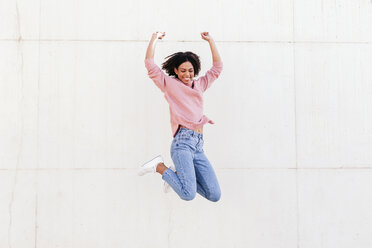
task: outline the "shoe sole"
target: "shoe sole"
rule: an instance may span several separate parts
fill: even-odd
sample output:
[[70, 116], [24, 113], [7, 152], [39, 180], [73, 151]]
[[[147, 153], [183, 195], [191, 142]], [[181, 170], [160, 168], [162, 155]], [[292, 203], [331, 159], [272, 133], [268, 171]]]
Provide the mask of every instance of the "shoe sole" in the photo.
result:
[[141, 173], [142, 170], [141, 169], [146, 166], [146, 165], [159, 158], [161, 158], [162, 161], [162, 159], [161, 155], [160, 155], [156, 156], [156, 157], [152, 159], [140, 166], [139, 170], [137, 174], [140, 176], [142, 176], [146, 174], [147, 173]]

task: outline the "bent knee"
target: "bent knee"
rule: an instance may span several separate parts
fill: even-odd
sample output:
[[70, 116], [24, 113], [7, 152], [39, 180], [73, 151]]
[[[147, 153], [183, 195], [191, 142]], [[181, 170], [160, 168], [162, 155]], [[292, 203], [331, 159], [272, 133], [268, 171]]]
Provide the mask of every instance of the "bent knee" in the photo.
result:
[[221, 192], [219, 191], [214, 191], [216, 192], [211, 193], [208, 198], [208, 200], [213, 201], [211, 202], [216, 202], [220, 200], [221, 196]]
[[184, 192], [181, 196], [180, 194], [181, 199], [186, 201], [190, 201], [194, 199], [196, 196], [196, 192]]

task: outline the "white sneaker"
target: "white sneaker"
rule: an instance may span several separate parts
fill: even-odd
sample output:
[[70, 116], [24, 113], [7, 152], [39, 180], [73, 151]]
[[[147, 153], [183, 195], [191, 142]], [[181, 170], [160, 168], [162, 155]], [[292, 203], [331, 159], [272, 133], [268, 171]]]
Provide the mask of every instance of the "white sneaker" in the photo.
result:
[[138, 174], [140, 176], [142, 176], [148, 173], [156, 173], [156, 168], [159, 163], [163, 163], [163, 160], [161, 155], [158, 155], [158, 156], [154, 158], [148, 162], [139, 167]]
[[[170, 188], [171, 188], [169, 184], [165, 181], [163, 183], [163, 191], [164, 193], [168, 193], [170, 192]], [[168, 168], [172, 170], [175, 172], [175, 168], [173, 165], [170, 167]]]

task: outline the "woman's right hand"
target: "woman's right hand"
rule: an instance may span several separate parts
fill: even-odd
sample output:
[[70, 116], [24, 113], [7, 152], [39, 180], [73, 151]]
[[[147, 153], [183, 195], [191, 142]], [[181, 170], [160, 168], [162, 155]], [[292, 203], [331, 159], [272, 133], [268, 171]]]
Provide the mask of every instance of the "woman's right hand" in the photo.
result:
[[157, 32], [153, 33], [147, 49], [146, 54], [146, 59], [150, 58], [154, 58], [155, 48], [157, 41], [162, 39], [165, 35], [165, 32]]
[[152, 38], [155, 39], [162, 39], [165, 35], [167, 33], [163, 32], [155, 32], [154, 34], [153, 32]]

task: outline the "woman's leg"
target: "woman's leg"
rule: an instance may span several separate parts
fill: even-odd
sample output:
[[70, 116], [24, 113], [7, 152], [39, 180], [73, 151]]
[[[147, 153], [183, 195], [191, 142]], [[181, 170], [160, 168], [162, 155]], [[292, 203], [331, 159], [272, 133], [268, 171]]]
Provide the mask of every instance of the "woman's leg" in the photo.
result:
[[219, 200], [221, 196], [221, 192], [220, 188], [214, 169], [205, 155], [203, 151], [195, 153], [194, 162], [197, 184], [197, 192], [204, 197], [209, 200], [215, 202]]
[[173, 189], [180, 197], [182, 199], [188, 201], [194, 199], [196, 195], [196, 178], [193, 161], [193, 153], [191, 150], [184, 148], [180, 149], [174, 149], [172, 152], [172, 159], [176, 169], [177, 174], [170, 169], [166, 169], [163, 174], [162, 177]]

